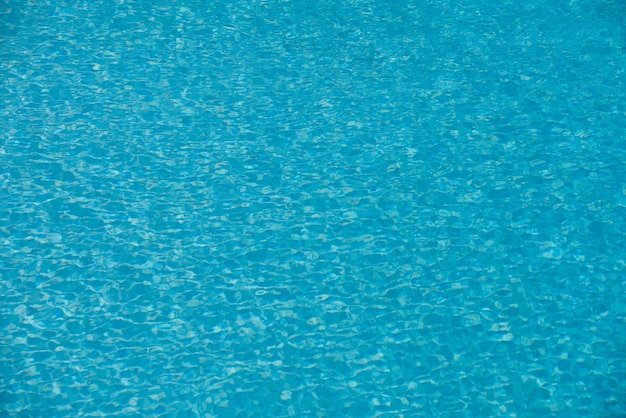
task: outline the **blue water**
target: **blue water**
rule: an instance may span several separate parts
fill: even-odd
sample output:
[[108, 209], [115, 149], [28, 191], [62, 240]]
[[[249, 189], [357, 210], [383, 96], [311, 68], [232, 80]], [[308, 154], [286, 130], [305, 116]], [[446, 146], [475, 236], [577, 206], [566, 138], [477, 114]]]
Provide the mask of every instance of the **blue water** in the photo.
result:
[[626, 416], [626, 4], [621, 0], [437, 1], [355, 0], [145, 1], [6, 1], [0, 9], [0, 417], [152, 416], [281, 417], [465, 417]]

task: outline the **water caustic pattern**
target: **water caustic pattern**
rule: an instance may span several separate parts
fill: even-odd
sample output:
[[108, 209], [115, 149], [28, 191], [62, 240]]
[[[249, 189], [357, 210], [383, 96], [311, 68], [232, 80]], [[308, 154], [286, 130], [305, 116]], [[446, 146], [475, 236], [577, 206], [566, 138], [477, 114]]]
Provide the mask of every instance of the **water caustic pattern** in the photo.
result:
[[610, 0], [534, 1], [221, 1], [114, 1], [6, 1], [1, 5], [0, 72], [0, 416], [155, 416], [389, 417], [406, 416], [622, 416], [626, 414], [625, 254], [626, 242], [626, 77], [624, 3]]

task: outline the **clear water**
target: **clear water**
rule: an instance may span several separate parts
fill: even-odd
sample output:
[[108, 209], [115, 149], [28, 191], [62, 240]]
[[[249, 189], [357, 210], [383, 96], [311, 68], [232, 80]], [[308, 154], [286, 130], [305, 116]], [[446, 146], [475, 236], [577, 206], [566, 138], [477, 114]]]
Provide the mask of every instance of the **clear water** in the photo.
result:
[[5, 1], [0, 6], [0, 416], [40, 417], [91, 416], [188, 416], [460, 417], [626, 416], [626, 4], [620, 0], [441, 1], [352, 0], [150, 1]]

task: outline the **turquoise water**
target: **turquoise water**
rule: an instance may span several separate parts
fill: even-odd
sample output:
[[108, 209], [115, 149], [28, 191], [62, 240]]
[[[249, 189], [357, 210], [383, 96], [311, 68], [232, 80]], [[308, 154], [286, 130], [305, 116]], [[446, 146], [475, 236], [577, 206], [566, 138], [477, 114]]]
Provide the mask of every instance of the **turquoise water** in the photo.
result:
[[0, 416], [39, 417], [109, 416], [324, 417], [463, 417], [626, 416], [626, 5], [620, 0], [440, 1], [136, 1], [4, 1], [0, 14]]

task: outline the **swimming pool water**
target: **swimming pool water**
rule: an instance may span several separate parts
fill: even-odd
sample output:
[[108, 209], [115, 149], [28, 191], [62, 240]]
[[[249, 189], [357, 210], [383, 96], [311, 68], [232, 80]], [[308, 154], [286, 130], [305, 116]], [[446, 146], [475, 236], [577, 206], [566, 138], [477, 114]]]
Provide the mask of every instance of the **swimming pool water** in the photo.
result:
[[0, 416], [40, 417], [93, 416], [294, 416], [357, 417], [462, 416], [626, 416], [626, 85], [626, 5], [616, 0], [527, 1], [260, 0], [242, 1], [30, 1], [4, 1], [0, 10]]

